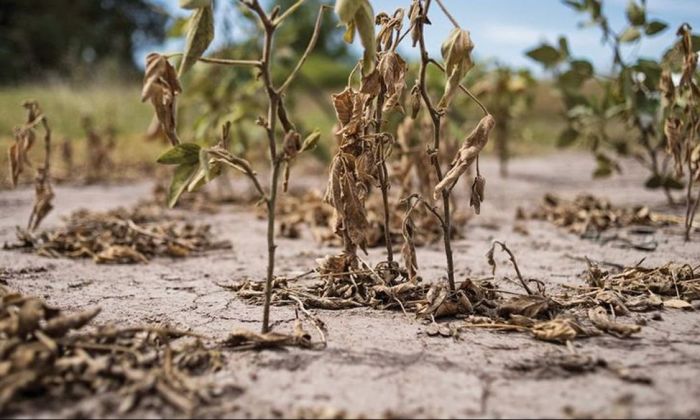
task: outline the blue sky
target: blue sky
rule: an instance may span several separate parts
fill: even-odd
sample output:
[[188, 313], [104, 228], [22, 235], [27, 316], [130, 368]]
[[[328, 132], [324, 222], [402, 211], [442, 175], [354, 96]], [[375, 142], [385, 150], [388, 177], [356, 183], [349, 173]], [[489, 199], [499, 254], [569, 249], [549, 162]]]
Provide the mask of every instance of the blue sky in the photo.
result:
[[[595, 28], [579, 28], [579, 24], [586, 18], [562, 4], [560, 0], [443, 0], [447, 7], [464, 28], [468, 29], [476, 46], [474, 53], [477, 58], [493, 60], [515, 66], [524, 66], [538, 70], [537, 65], [525, 56], [523, 52], [544, 41], [555, 43], [561, 33], [567, 35], [573, 55], [590, 58], [601, 71], [605, 71], [610, 61], [610, 52], [600, 42], [600, 31]], [[648, 18], [659, 19], [668, 23], [670, 27], [660, 35], [627, 48], [624, 53], [631, 57], [635, 55], [657, 57], [675, 40], [675, 30], [682, 22], [689, 22], [696, 31], [700, 31], [700, 0], [648, 0]], [[431, 10], [432, 27], [425, 33], [432, 54], [438, 56], [440, 45], [453, 27], [437, 7]], [[604, 11], [609, 16], [614, 29], [619, 30], [625, 26], [625, 10], [628, 0], [604, 0]], [[392, 11], [399, 7], [408, 7], [410, 0], [371, 0], [376, 11]], [[178, 8], [178, 0], [152, 0], [177, 13], [182, 13]], [[235, 0], [219, 0], [220, 5], [227, 9], [227, 4]], [[162, 47], [167, 50], [177, 49], [180, 45], [172, 44]], [[235, 39], [237, 33], [234, 20], [232, 35]], [[405, 54], [410, 56], [412, 52], [406, 49]]]

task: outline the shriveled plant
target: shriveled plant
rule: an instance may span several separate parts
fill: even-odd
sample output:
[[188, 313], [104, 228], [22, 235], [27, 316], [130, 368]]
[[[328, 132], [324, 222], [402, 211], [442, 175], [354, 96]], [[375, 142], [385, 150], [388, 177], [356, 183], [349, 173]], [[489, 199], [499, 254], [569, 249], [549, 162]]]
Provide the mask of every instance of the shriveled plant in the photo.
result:
[[[688, 24], [684, 24], [679, 27], [677, 34], [680, 39], [670, 57], [669, 62], [661, 77], [660, 88], [663, 94], [664, 112], [666, 116], [664, 127], [664, 133], [666, 137], [667, 152], [671, 155], [674, 161], [675, 176], [679, 178], [686, 176], [686, 203], [685, 226], [685, 241], [690, 240], [690, 235], [700, 200], [700, 190], [693, 198], [693, 188], [700, 180], [700, 140], [698, 136], [700, 129], [700, 86], [697, 69], [698, 61], [698, 54], [697, 50], [700, 45], [694, 45], [692, 32], [692, 28]], [[672, 71], [680, 68], [680, 76], [678, 83], [674, 83]]]
[[[190, 18], [185, 49], [177, 72], [168, 60], [172, 57], [153, 53], [148, 56], [142, 99], [152, 101], [161, 129], [174, 147], [158, 158], [159, 163], [177, 165], [168, 195], [168, 204], [172, 206], [185, 191], [192, 191], [218, 176], [226, 166], [241, 172], [249, 178], [267, 210], [267, 234], [268, 256], [262, 326], [263, 333], [270, 332], [270, 300], [275, 271], [275, 214], [280, 176], [284, 174], [285, 184], [289, 176], [289, 165], [299, 154], [313, 147], [319, 136], [317, 132], [311, 133], [303, 140], [288, 116], [283, 97], [317, 42], [322, 15], [327, 6], [320, 7], [311, 39], [296, 65], [281, 84], [276, 85], [272, 78], [274, 40], [278, 29], [303, 4], [303, 0], [296, 2], [283, 12], [278, 6], [267, 12], [258, 0], [239, 0], [240, 4], [256, 17], [263, 34], [261, 56], [256, 60], [242, 60], [218, 58], [207, 58], [202, 56], [214, 36], [213, 7], [211, 0], [187, 0], [180, 2], [183, 7], [195, 10]], [[230, 123], [224, 124], [221, 137], [214, 147], [202, 147], [194, 143], [184, 143], [179, 138], [176, 121], [176, 100], [182, 89], [179, 78], [198, 61], [218, 65], [251, 67], [259, 71], [259, 77], [267, 98], [267, 113], [256, 121], [264, 130], [268, 145], [270, 170], [269, 183], [267, 190], [262, 186], [250, 163], [230, 152], [228, 146], [231, 129]]]
[[577, 12], [589, 16], [589, 26], [597, 27], [602, 32], [602, 43], [610, 48], [612, 65], [608, 75], [601, 75], [589, 60], [574, 56], [570, 50], [565, 37], [560, 37], [557, 46], [545, 43], [527, 52], [528, 56], [552, 71], [557, 89], [562, 95], [567, 126], [559, 135], [559, 146], [567, 147], [580, 139], [589, 145], [597, 163], [593, 177], [605, 177], [619, 171], [618, 157], [631, 156], [651, 173], [645, 183], [646, 187], [663, 189], [670, 203], [674, 202], [671, 192], [684, 186], [671, 172], [663, 155], [664, 140], [659, 86], [661, 67], [659, 60], [627, 54], [624, 49], [661, 33], [669, 26], [660, 20], [652, 19], [647, 14], [646, 1], [631, 0], [626, 9], [627, 24], [621, 29], [613, 28], [609, 17], [604, 14], [601, 0], [571, 0], [563, 3]]
[[[456, 182], [478, 158], [479, 154], [487, 142], [495, 121], [485, 108], [460, 82], [472, 66], [471, 53], [474, 46], [467, 31], [463, 30], [439, 0], [438, 5], [448, 17], [455, 27], [442, 47], [444, 65], [428, 56], [424, 33], [431, 4], [430, 0], [413, 0], [407, 14], [400, 10], [391, 15], [382, 13], [374, 17], [372, 8], [368, 0], [342, 0], [335, 3], [339, 20], [347, 26], [346, 40], [351, 40], [357, 29], [364, 48], [364, 53], [361, 63], [362, 81], [358, 90], [349, 86], [341, 93], [333, 97], [339, 124], [340, 145], [332, 163], [327, 199], [335, 209], [338, 222], [335, 230], [343, 239], [345, 245], [343, 254], [325, 260], [322, 264], [327, 271], [343, 272], [357, 268], [357, 247], [364, 249], [367, 224], [364, 203], [372, 185], [379, 185], [385, 204], [385, 216], [389, 212], [387, 204], [388, 176], [386, 167], [387, 146], [393, 143], [392, 135], [382, 132], [382, 115], [393, 108], [402, 109], [400, 102], [407, 65], [396, 52], [397, 47], [410, 33], [413, 46], [419, 48], [421, 57], [418, 77], [411, 91], [409, 102], [411, 114], [414, 119], [424, 106], [432, 123], [432, 141], [425, 151], [435, 174], [432, 194], [434, 200], [442, 201], [442, 212], [434, 206], [430, 197], [425, 198], [414, 195], [439, 220], [443, 235], [447, 266], [447, 278], [450, 291], [455, 290], [451, 237], [452, 213], [450, 209], [450, 196]], [[445, 115], [455, 94], [460, 89], [468, 94], [479, 104], [485, 115], [474, 130], [465, 140], [446, 173], [439, 158], [441, 149], [441, 130]], [[426, 80], [428, 67], [433, 64], [446, 74], [444, 93], [436, 106], [430, 96]], [[477, 209], [482, 200], [485, 181], [479, 172], [477, 163], [477, 174], [472, 190], [472, 203]], [[404, 247], [406, 263], [411, 278], [415, 277], [416, 260], [410, 244]], [[408, 241], [413, 235], [409, 209], [403, 227], [403, 236]], [[403, 15], [408, 15], [409, 28], [402, 32]], [[390, 241], [387, 237], [387, 251], [390, 263], [392, 253]], [[405, 204], [414, 209], [416, 203], [406, 199]], [[374, 20], [381, 28], [374, 36]]]
[[534, 101], [534, 95], [533, 88], [536, 82], [527, 69], [516, 70], [505, 65], [498, 65], [486, 74], [480, 81], [476, 83], [473, 89], [474, 94], [487, 97], [486, 103], [496, 119], [496, 124], [494, 128], [494, 139], [495, 149], [499, 159], [501, 177], [507, 177], [508, 173], [507, 165], [511, 155], [510, 144], [513, 133], [513, 125], [515, 121]]
[[9, 158], [11, 179], [13, 187], [17, 185], [19, 177], [27, 167], [33, 168], [29, 158], [29, 153], [36, 140], [37, 129], [40, 125], [44, 133], [44, 156], [43, 165], [36, 167], [34, 183], [35, 189], [35, 199], [27, 226], [28, 231], [33, 231], [37, 229], [41, 222], [53, 208], [52, 202], [54, 194], [51, 184], [50, 166], [51, 154], [51, 130], [46, 117], [36, 101], [24, 101], [23, 106], [27, 111], [27, 119], [23, 125], [14, 128], [14, 141], [9, 150]]

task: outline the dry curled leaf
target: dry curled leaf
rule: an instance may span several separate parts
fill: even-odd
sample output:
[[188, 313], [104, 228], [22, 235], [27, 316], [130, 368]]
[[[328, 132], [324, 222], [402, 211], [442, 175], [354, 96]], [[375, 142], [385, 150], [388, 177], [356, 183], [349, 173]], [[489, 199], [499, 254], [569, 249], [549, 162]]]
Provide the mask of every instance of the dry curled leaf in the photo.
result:
[[173, 146], [180, 143], [176, 128], [176, 101], [177, 97], [182, 91], [175, 68], [168, 61], [167, 57], [156, 53], [150, 53], [146, 58], [146, 65], [141, 98], [142, 102], [150, 100], [155, 110], [157, 118], [166, 136]]
[[619, 337], [628, 337], [641, 331], [641, 327], [637, 325], [627, 324], [621, 323], [611, 320], [606, 311], [603, 307], [599, 306], [588, 310], [588, 316], [594, 326], [602, 331], [612, 334]]
[[477, 125], [464, 141], [453, 161], [451, 169], [446, 173], [442, 181], [435, 186], [433, 194], [434, 198], [438, 199], [444, 190], [451, 190], [461, 175], [467, 171], [487, 143], [489, 134], [495, 125], [495, 121], [492, 115], [487, 115], [481, 119]]
[[470, 37], [469, 32], [460, 28], [455, 28], [443, 43], [441, 49], [442, 55], [445, 61], [445, 72], [447, 76], [445, 91], [437, 106], [440, 108], [447, 108], [459, 87], [461, 81], [474, 64], [471, 58], [471, 53], [474, 48], [474, 45]]
[[535, 338], [539, 340], [560, 343], [564, 343], [573, 340], [584, 333], [583, 327], [571, 320], [563, 318], [558, 318], [548, 321], [536, 323], [532, 328], [532, 333]]
[[382, 83], [387, 96], [383, 106], [383, 111], [387, 112], [397, 107], [403, 114], [404, 110], [400, 103], [401, 96], [405, 87], [405, 76], [407, 69], [407, 64], [396, 52], [391, 51], [381, 53], [377, 68], [381, 77]]

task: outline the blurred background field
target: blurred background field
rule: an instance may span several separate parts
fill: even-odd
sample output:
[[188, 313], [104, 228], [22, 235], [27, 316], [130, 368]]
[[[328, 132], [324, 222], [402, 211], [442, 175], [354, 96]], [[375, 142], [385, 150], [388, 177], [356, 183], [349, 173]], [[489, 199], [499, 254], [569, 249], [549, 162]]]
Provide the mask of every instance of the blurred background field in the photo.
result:
[[[83, 118], [90, 118], [97, 133], [114, 132], [116, 144], [112, 158], [119, 179], [155, 172], [155, 158], [168, 147], [158, 137], [147, 140], [153, 109], [139, 100], [144, 57], [149, 51], [172, 52], [181, 50], [188, 12], [178, 8], [177, 0], [64, 1], [6, 0], [0, 4], [0, 56], [6, 64], [0, 74], [0, 187], [9, 187], [6, 151], [12, 141], [12, 128], [24, 122], [23, 100], [37, 99], [53, 127], [54, 160], [59, 179], [79, 178], [80, 166], [88, 157]], [[605, 63], [608, 54], [596, 36], [577, 37], [577, 17], [557, 0], [517, 2], [500, 0], [487, 7], [464, 8], [462, 0], [445, 1], [474, 34], [476, 65], [464, 83], [474, 90], [499, 67], [529, 72], [533, 80], [528, 99], [514, 113], [509, 133], [510, 151], [514, 156], [554, 151], [565, 123], [561, 97], [553, 85], [551, 75], [525, 56], [526, 49], [544, 41], [555, 42], [556, 31], [568, 29], [572, 49], [591, 55], [593, 64]], [[262, 92], [251, 70], [199, 65], [182, 80], [184, 91], [179, 100], [182, 137], [189, 141], [213, 144], [223, 121], [234, 122], [233, 149], [254, 160], [263, 131], [254, 124], [255, 118], [264, 112]], [[334, 117], [329, 95], [342, 90], [360, 49], [345, 44], [333, 13], [327, 13], [319, 43], [287, 98], [303, 133], [319, 128], [323, 135], [314, 157], [327, 161], [334, 147], [333, 130]], [[217, 35], [207, 56], [247, 59], [255, 57], [258, 45], [257, 28], [233, 1], [216, 1]], [[282, 80], [307, 44], [320, 0], [308, 0], [283, 29], [281, 38], [287, 47], [276, 58], [280, 72], [272, 76]], [[451, 135], [460, 140], [480, 116], [478, 109], [463, 97], [451, 115]], [[649, 10], [673, 19], [698, 17], [693, 2], [650, 0]], [[450, 29], [443, 16], [436, 14], [431, 53], [438, 58], [440, 43]], [[69, 174], [60, 156], [64, 143], [71, 143], [75, 174]], [[624, 19], [625, 1], [603, 2], [615, 20]], [[522, 8], [520, 22], [509, 22], [515, 17], [503, 15], [496, 6]], [[639, 46], [629, 54], [660, 54], [655, 42]], [[376, 2], [374, 7], [391, 12], [406, 2]], [[482, 28], [490, 22], [511, 29], [498, 32]], [[432, 73], [437, 96], [443, 75]], [[288, 8], [293, 0], [267, 1]], [[627, 135], [620, 123], [614, 135]], [[418, 58], [406, 51], [409, 65]], [[409, 88], [416, 76], [412, 72], [407, 78]], [[674, 36], [669, 32], [660, 42], [666, 42]], [[400, 118], [394, 114], [392, 123], [397, 124]], [[583, 141], [573, 147], [588, 147]]]

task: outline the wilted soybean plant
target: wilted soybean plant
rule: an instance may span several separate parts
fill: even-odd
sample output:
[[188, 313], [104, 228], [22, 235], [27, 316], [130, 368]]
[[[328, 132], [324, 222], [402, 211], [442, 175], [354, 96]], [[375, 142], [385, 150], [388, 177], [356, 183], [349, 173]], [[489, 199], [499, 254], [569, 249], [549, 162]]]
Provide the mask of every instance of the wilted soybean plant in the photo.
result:
[[[698, 136], [700, 129], [700, 88], [697, 71], [698, 59], [697, 47], [693, 45], [692, 29], [689, 24], [684, 24], [678, 29], [677, 34], [680, 38], [675, 51], [676, 55], [680, 55], [681, 60], [671, 60], [661, 75], [660, 89], [663, 94], [664, 112], [666, 116], [664, 130], [667, 142], [667, 152], [673, 157], [676, 177], [681, 179], [687, 171], [685, 230], [685, 241], [690, 240], [690, 234], [695, 216], [700, 202], [700, 190], [693, 198], [693, 188], [700, 180], [700, 140]], [[672, 65], [682, 60], [680, 67], [681, 73], [677, 86], [673, 81], [672, 72]]]
[[27, 121], [22, 125], [14, 128], [14, 142], [10, 147], [8, 152], [12, 185], [16, 186], [20, 175], [26, 167], [32, 167], [29, 157], [29, 153], [36, 140], [36, 128], [41, 126], [44, 133], [44, 160], [42, 166], [37, 167], [34, 181], [35, 189], [35, 201], [29, 219], [27, 228], [30, 232], [36, 230], [42, 221], [53, 208], [52, 202], [54, 194], [51, 184], [50, 166], [51, 154], [51, 130], [47, 118], [36, 101], [24, 101], [23, 106], [27, 112]]
[[[340, 256], [326, 258], [321, 265], [327, 271], [340, 273], [357, 268], [357, 247], [364, 248], [367, 225], [364, 203], [372, 185], [377, 183], [382, 191], [385, 204], [385, 224], [388, 224], [386, 155], [394, 137], [383, 131], [383, 113], [395, 109], [403, 110], [399, 102], [405, 85], [406, 62], [396, 53], [397, 46], [410, 34], [413, 47], [418, 47], [420, 52], [419, 75], [410, 93], [410, 111], [414, 119], [424, 106], [433, 124], [432, 139], [426, 150], [438, 184], [434, 186], [433, 199], [442, 201], [442, 211], [435, 207], [431, 199], [414, 194], [405, 200], [409, 209], [406, 214], [407, 219], [418, 201], [438, 219], [442, 229], [447, 265], [447, 278], [450, 291], [455, 292], [453, 257], [451, 245], [452, 215], [450, 208], [450, 197], [457, 180], [476, 162], [476, 176], [472, 190], [471, 202], [477, 211], [482, 200], [485, 182], [478, 169], [478, 155], [486, 144], [496, 121], [485, 108], [460, 82], [473, 66], [471, 55], [474, 46], [469, 35], [448, 12], [440, 0], [436, 2], [455, 27], [442, 46], [444, 66], [429, 56], [424, 35], [426, 26], [430, 24], [428, 14], [432, 0], [414, 0], [408, 10], [409, 28], [402, 32], [403, 10], [399, 10], [392, 16], [382, 13], [374, 17], [373, 10], [368, 0], [341, 0], [336, 3], [336, 12], [340, 20], [347, 28], [345, 39], [351, 41], [356, 30], [359, 34], [365, 51], [361, 64], [362, 82], [358, 91], [349, 86], [341, 93], [332, 97], [338, 118], [340, 142], [339, 149], [332, 162], [326, 200], [335, 208], [337, 218], [336, 231], [343, 239], [344, 251]], [[441, 124], [453, 98], [460, 89], [469, 95], [483, 110], [484, 116], [464, 142], [445, 174], [439, 156], [441, 145]], [[435, 106], [427, 88], [426, 78], [429, 64], [438, 67], [446, 76], [444, 93]], [[407, 243], [403, 253], [408, 272], [414, 271], [416, 263], [412, 244]], [[409, 220], [405, 220], [403, 232], [406, 242], [411, 240], [413, 227]], [[386, 234], [388, 261], [392, 262], [391, 241]], [[381, 27], [378, 36], [374, 35], [374, 21]]]
[[[262, 31], [262, 52], [259, 60], [243, 60], [201, 57], [215, 35], [212, 0], [183, 0], [180, 6], [194, 10], [189, 22], [186, 46], [177, 72], [168, 60], [172, 57], [153, 53], [148, 56], [142, 96], [142, 100], [150, 99], [155, 109], [157, 118], [165, 135], [174, 147], [158, 158], [159, 163], [177, 165], [168, 193], [168, 205], [173, 206], [184, 191], [192, 191], [219, 175], [226, 166], [239, 170], [249, 178], [266, 206], [268, 222], [267, 229], [268, 260], [263, 313], [262, 332], [267, 333], [270, 329], [269, 312], [275, 260], [275, 216], [279, 179], [284, 166], [286, 179], [289, 175], [289, 163], [300, 153], [313, 147], [319, 136], [317, 132], [311, 133], [304, 141], [289, 118], [284, 103], [284, 95], [315, 45], [318, 38], [322, 15], [328, 6], [320, 6], [313, 34], [299, 61], [281, 85], [275, 86], [271, 76], [274, 43], [276, 31], [304, 2], [300, 0], [283, 12], [278, 5], [268, 13], [258, 0], [239, 0], [257, 19]], [[257, 122], [264, 130], [268, 141], [270, 173], [268, 190], [263, 188], [249, 162], [231, 153], [227, 148], [230, 132], [230, 124], [224, 124], [221, 139], [214, 147], [205, 148], [193, 143], [182, 143], [178, 135], [176, 120], [176, 100], [182, 89], [178, 79], [198, 61], [218, 65], [251, 67], [257, 69], [268, 100], [267, 115], [258, 117]], [[281, 138], [278, 132], [278, 122], [284, 134]]]

